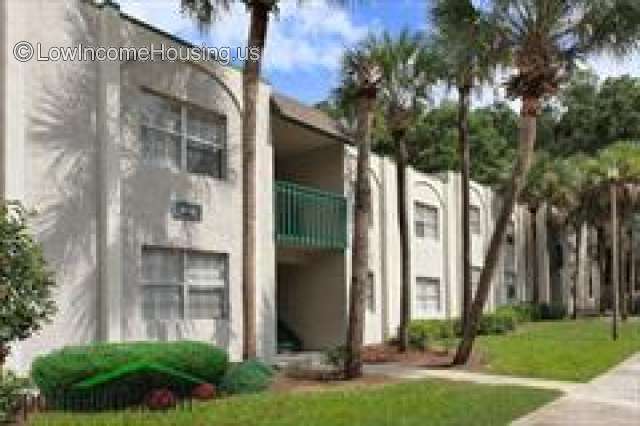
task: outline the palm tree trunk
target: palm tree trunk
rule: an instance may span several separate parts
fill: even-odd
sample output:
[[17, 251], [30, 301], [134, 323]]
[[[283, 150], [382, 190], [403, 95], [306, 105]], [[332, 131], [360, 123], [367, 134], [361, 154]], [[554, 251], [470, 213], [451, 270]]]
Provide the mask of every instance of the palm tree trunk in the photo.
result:
[[504, 196], [503, 203], [489, 246], [478, 286], [468, 320], [464, 327], [463, 336], [454, 359], [453, 363], [457, 365], [466, 364], [471, 354], [474, 341], [477, 334], [477, 327], [489, 294], [492, 279], [503, 248], [505, 235], [515, 204], [523, 189], [533, 158], [536, 135], [537, 116], [540, 102], [538, 98], [524, 98], [523, 103], [520, 122], [519, 151], [515, 166], [508, 187]]
[[610, 190], [611, 194], [611, 211], [612, 257], [611, 262], [612, 276], [611, 280], [613, 297], [612, 298], [612, 336], [613, 340], [617, 340], [618, 334], [618, 324], [619, 292], [619, 273], [618, 269], [619, 265], [618, 254], [618, 230], [617, 199], [617, 188], [613, 183]]
[[253, 2], [251, 8], [251, 17], [248, 42], [248, 48], [259, 52], [258, 58], [253, 58], [249, 54], [244, 67], [243, 78], [243, 106], [244, 110], [243, 131], [243, 282], [244, 344], [243, 358], [248, 359], [255, 358], [257, 354], [256, 315], [256, 137], [257, 117], [256, 113], [262, 60], [268, 24], [270, 9], [261, 2]]
[[463, 85], [458, 89], [459, 95], [458, 129], [461, 181], [461, 207], [462, 245], [462, 322], [464, 326], [468, 321], [473, 296], [472, 294], [471, 271], [471, 248], [470, 221], [470, 156], [469, 133], [469, 123], [470, 95], [471, 89], [470, 85]]
[[605, 237], [605, 232], [602, 226], [597, 226], [597, 254], [598, 258], [599, 280], [598, 307], [600, 313], [604, 313], [605, 307], [606, 306], [603, 300], [603, 290], [606, 286], [607, 276], [608, 278], [607, 269], [606, 248], [604, 239]]
[[403, 136], [396, 141], [397, 152], [396, 156], [397, 166], [397, 187], [398, 201], [397, 203], [399, 226], [401, 269], [401, 297], [400, 316], [399, 339], [399, 348], [401, 352], [406, 352], [409, 345], [409, 325], [411, 316], [410, 307], [410, 269], [408, 227], [408, 210], [406, 204], [406, 174], [408, 158], [406, 143]]
[[358, 98], [358, 115], [356, 140], [358, 144], [358, 150], [354, 207], [354, 222], [352, 256], [352, 271], [349, 307], [349, 319], [347, 337], [347, 356], [345, 362], [345, 377], [349, 379], [360, 377], [362, 373], [362, 362], [361, 353], [363, 342], [365, 308], [364, 299], [364, 289], [368, 275], [369, 259], [368, 223], [371, 201], [371, 191], [368, 172], [369, 166], [371, 129], [373, 120], [373, 111], [375, 96], [364, 93]]

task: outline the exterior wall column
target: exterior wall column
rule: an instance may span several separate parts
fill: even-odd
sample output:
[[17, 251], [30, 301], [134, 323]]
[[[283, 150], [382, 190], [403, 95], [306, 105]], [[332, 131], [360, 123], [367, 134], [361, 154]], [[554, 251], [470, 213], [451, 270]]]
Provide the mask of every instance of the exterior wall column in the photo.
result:
[[[24, 183], [25, 173], [25, 151], [26, 123], [25, 68], [33, 64], [19, 62], [12, 57], [9, 46], [23, 40], [25, 36], [23, 34], [24, 29], [29, 27], [25, 14], [21, 13], [23, 6], [17, 2], [1, 1], [0, 12], [0, 80], [2, 105], [0, 109], [1, 120], [0, 141], [2, 145], [2, 193], [7, 200], [24, 201], [25, 191]], [[6, 118], [11, 110], [11, 121]], [[7, 84], [10, 79], [11, 85]]]
[[549, 255], [547, 239], [548, 239], [547, 216], [547, 210], [548, 206], [546, 204], [539, 207], [536, 217], [534, 219], [536, 222], [536, 244], [538, 253], [537, 260], [538, 273], [537, 275], [538, 281], [536, 284], [538, 287], [538, 297], [540, 303], [549, 303], [551, 298], [550, 289], [549, 262]]
[[0, 2], [0, 201], [5, 199], [5, 189], [6, 169], [7, 169], [5, 157], [6, 131], [6, 117], [7, 109], [6, 86], [7, 85], [6, 70], [8, 58], [7, 57], [7, 30], [8, 26], [7, 15], [7, 0]]
[[259, 90], [258, 106], [257, 111], [258, 116], [256, 133], [257, 177], [256, 182], [260, 184], [260, 189], [257, 193], [256, 205], [258, 210], [257, 219], [257, 243], [256, 248], [258, 253], [256, 265], [256, 290], [257, 352], [260, 357], [270, 361], [277, 352], [277, 334], [276, 267], [274, 229], [274, 221], [273, 184], [275, 178], [273, 168], [273, 147], [271, 139], [270, 94], [270, 87], [261, 84]]
[[[123, 319], [121, 315], [122, 293], [122, 242], [121, 215], [121, 177], [120, 158], [121, 136], [120, 113], [121, 109], [120, 98], [120, 63], [113, 61], [105, 61], [97, 63], [97, 99], [96, 122], [98, 182], [97, 198], [97, 225], [98, 281], [99, 285], [98, 300], [98, 339], [106, 341], [118, 341], [122, 338]], [[117, 6], [107, 2], [98, 12], [98, 45], [108, 47], [120, 46], [120, 14]]]

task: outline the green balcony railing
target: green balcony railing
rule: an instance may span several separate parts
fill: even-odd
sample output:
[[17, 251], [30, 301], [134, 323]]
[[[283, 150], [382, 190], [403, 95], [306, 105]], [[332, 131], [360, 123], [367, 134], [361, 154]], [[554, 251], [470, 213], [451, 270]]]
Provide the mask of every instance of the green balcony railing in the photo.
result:
[[276, 243], [287, 245], [334, 249], [345, 249], [347, 240], [347, 207], [345, 197], [335, 194], [284, 181], [275, 181], [275, 213]]

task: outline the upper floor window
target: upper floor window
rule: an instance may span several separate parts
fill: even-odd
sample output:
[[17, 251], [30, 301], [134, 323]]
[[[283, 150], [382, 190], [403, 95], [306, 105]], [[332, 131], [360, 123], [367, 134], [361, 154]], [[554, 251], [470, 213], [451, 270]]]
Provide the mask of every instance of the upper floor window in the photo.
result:
[[171, 100], [149, 93], [143, 93], [141, 101], [141, 137], [143, 158], [145, 162], [172, 168], [178, 170], [184, 170], [190, 173], [206, 175], [218, 178], [224, 178], [225, 174], [226, 142], [226, 119], [217, 114], [197, 107]]
[[144, 247], [142, 251], [142, 315], [145, 320], [219, 319], [227, 317], [227, 299], [228, 289], [227, 256], [222, 254], [190, 251], [168, 248]]
[[440, 312], [441, 300], [441, 292], [440, 281], [438, 278], [416, 277], [416, 308], [419, 315], [432, 315]]
[[471, 206], [469, 213], [469, 222], [470, 232], [477, 235], [481, 234], [481, 211], [479, 207], [475, 206]]
[[416, 237], [421, 238], [427, 236], [434, 239], [438, 239], [439, 235], [439, 225], [438, 208], [421, 203], [417, 202], [415, 204], [415, 233]]

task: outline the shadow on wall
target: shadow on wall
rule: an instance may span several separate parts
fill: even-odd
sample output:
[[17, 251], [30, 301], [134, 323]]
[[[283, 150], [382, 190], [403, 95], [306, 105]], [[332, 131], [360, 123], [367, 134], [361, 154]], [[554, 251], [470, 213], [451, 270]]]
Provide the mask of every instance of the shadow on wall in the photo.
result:
[[[29, 167], [25, 179], [28, 204], [38, 210], [33, 224], [51, 267], [56, 273], [59, 312], [53, 324], [45, 329], [39, 337], [26, 343], [24, 350], [35, 354], [48, 351], [57, 346], [95, 341], [98, 337], [99, 292], [97, 262], [99, 188], [98, 165], [98, 140], [96, 132], [98, 62], [66, 62], [59, 64], [37, 65], [43, 77], [30, 82], [33, 108], [27, 117], [27, 156]], [[194, 194], [205, 203], [211, 195], [210, 180], [175, 174], [171, 185], [157, 185], [158, 177], [166, 171], [155, 174], [141, 165], [140, 151], [131, 147], [121, 146], [120, 159], [122, 178], [121, 194], [108, 194], [120, 197], [122, 204], [123, 268], [134, 268], [136, 278], [138, 265], [130, 256], [140, 250], [139, 242], [166, 238], [170, 219], [167, 202], [176, 192]], [[96, 19], [92, 8], [71, 1], [66, 12], [64, 27], [70, 45], [82, 44], [88, 46], [97, 44]], [[215, 338], [221, 346], [227, 347], [233, 336], [227, 321], [217, 321], [211, 339]], [[127, 105], [122, 111], [123, 138], [138, 114], [136, 106]], [[184, 223], [181, 243], [189, 248], [197, 231], [196, 226]], [[126, 302], [123, 308], [123, 329], [127, 328], [127, 321], [138, 306]], [[128, 210], [125, 202], [138, 196], [138, 204], [146, 207], [143, 211]], [[135, 300], [127, 296], [136, 283], [131, 283], [123, 281], [125, 301]], [[188, 336], [196, 325], [192, 322], [185, 322], [180, 331]], [[177, 76], [173, 84], [185, 84]], [[238, 179], [233, 172], [230, 180]], [[156, 219], [148, 220], [151, 214]]]

